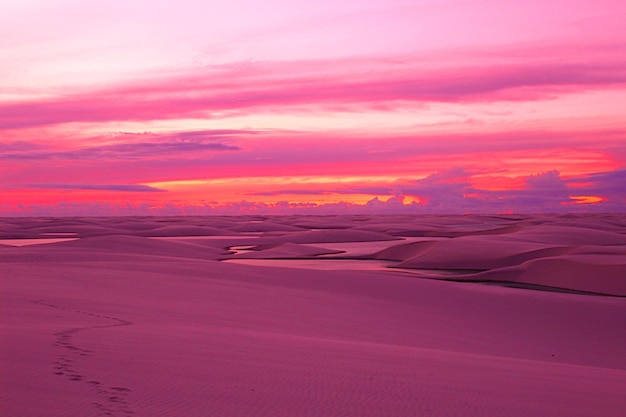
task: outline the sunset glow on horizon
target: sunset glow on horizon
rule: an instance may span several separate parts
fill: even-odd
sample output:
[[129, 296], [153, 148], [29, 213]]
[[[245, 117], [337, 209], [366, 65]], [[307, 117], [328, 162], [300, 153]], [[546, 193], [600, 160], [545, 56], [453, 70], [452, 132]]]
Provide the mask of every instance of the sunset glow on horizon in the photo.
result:
[[429, 213], [567, 212], [571, 211], [626, 212], [626, 41], [623, 34], [626, 4], [619, 0], [527, 2], [485, 0], [460, 2], [415, 0], [319, 2], [272, 0], [266, 2], [178, 0], [120, 2], [61, 0], [3, 1], [0, 14], [0, 216], [146, 215], [150, 214]]

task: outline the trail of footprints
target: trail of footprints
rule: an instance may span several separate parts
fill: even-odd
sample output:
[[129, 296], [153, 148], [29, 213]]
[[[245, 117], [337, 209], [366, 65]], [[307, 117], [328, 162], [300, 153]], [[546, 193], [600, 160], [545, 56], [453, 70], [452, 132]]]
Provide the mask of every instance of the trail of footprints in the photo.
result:
[[128, 399], [131, 390], [122, 386], [106, 387], [97, 380], [87, 378], [76, 370], [75, 365], [78, 358], [92, 356], [94, 352], [75, 345], [72, 340], [73, 336], [81, 331], [133, 325], [133, 323], [119, 318], [65, 308], [39, 300], [32, 302], [48, 307], [103, 319], [111, 320], [116, 323], [105, 325], [98, 325], [72, 328], [55, 333], [56, 339], [53, 345], [64, 350], [58, 356], [57, 360], [53, 362], [54, 374], [70, 380], [87, 384], [95, 390], [99, 400], [93, 403], [94, 407], [99, 411], [99, 415], [103, 417], [121, 417], [133, 415]]

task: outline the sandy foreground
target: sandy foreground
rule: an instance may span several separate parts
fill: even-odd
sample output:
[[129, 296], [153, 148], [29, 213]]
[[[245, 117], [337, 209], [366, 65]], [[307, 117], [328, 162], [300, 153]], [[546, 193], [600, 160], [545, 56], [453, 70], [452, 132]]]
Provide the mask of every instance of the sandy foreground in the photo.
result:
[[16, 417], [172, 416], [443, 416], [624, 416], [626, 399], [626, 218], [618, 215], [504, 216], [356, 216], [68, 218], [0, 219], [1, 338], [0, 343], [0, 415]]

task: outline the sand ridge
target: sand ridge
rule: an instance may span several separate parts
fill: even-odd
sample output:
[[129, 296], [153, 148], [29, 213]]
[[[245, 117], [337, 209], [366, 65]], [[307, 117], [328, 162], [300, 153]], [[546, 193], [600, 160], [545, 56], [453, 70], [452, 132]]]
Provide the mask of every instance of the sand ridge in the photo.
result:
[[[229, 264], [220, 260], [241, 257], [320, 260], [344, 256], [355, 261], [385, 259], [420, 267], [460, 268], [479, 267], [483, 270], [453, 276], [455, 280], [504, 281], [570, 288], [585, 288], [594, 293], [622, 294], [624, 278], [624, 219], [609, 215], [577, 216], [536, 215], [532, 216], [339, 216], [16, 219], [1, 219], [2, 239], [79, 235], [77, 240], [29, 246], [0, 248], [2, 324], [0, 384], [2, 414], [19, 417], [83, 415], [102, 416], [399, 416], [417, 415], [446, 416], [620, 416], [626, 407], [626, 340], [623, 335], [626, 312], [625, 298], [536, 291], [445, 280], [440, 277], [402, 273], [390, 269], [333, 271]], [[248, 250], [237, 254], [230, 249], [242, 246]], [[164, 229], [177, 232], [160, 238]], [[176, 235], [182, 230], [194, 238]]]

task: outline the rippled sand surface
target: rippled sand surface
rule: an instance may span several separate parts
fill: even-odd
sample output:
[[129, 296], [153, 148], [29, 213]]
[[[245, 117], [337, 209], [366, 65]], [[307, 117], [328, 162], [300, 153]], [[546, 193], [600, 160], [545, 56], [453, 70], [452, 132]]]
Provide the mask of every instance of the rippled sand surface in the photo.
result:
[[[13, 416], [383, 416], [621, 416], [626, 406], [626, 298], [626, 221], [619, 215], [511, 216], [359, 216], [68, 218], [0, 219], [0, 267], [2, 319], [0, 386], [2, 415]], [[25, 246], [22, 239], [60, 239]]]

